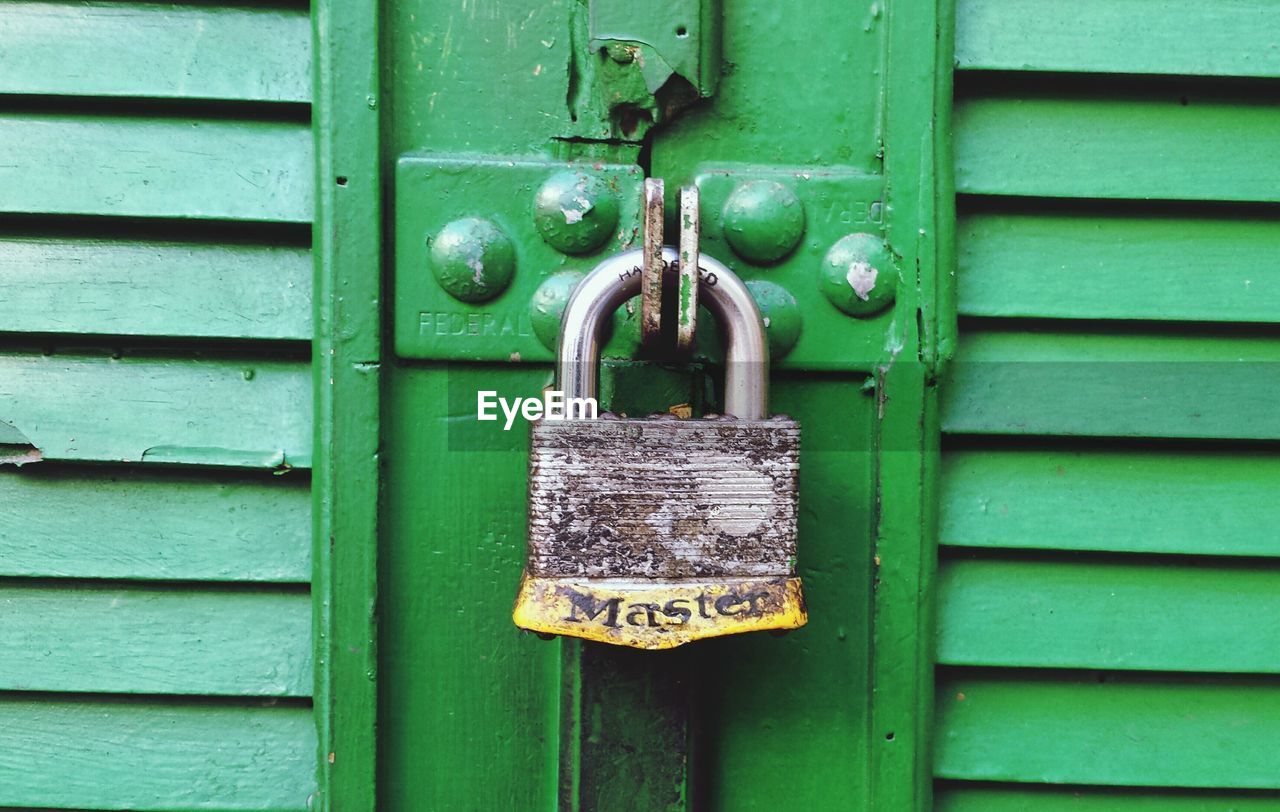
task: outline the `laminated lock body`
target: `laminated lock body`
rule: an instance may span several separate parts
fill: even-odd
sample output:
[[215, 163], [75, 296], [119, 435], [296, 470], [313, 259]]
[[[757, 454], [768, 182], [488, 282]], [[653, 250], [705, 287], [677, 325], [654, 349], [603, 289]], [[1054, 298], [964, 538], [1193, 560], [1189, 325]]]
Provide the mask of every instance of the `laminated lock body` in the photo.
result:
[[538, 422], [533, 428], [530, 467], [528, 573], [537, 576], [658, 578], [790, 576], [795, 558], [799, 425], [789, 419], [743, 420], [728, 418], [701, 420], [608, 418], [591, 421]]
[[604, 418], [598, 420], [538, 422], [532, 429], [530, 473], [528, 558], [516, 610], [516, 622], [523, 628], [645, 648], [668, 648], [694, 639], [755, 630], [794, 628], [804, 624], [805, 614], [795, 564], [800, 428], [787, 417], [746, 421], [729, 417], [697, 420]]

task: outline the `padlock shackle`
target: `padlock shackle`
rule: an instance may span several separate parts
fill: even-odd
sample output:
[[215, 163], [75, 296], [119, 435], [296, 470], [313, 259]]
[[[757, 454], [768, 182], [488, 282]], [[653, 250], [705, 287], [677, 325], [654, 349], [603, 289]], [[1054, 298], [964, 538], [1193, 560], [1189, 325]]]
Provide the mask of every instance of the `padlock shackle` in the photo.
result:
[[[769, 353], [764, 324], [754, 300], [744, 283], [723, 264], [703, 254], [698, 264], [704, 275], [699, 288], [700, 304], [707, 307], [726, 334], [724, 413], [742, 419], [763, 419], [767, 417]], [[613, 256], [602, 262], [575, 287], [564, 312], [559, 341], [557, 379], [565, 399], [597, 397], [600, 337], [604, 324], [623, 303], [640, 293], [643, 250], [637, 249]], [[672, 247], [663, 247], [663, 259], [669, 264], [678, 261], [678, 252]]]

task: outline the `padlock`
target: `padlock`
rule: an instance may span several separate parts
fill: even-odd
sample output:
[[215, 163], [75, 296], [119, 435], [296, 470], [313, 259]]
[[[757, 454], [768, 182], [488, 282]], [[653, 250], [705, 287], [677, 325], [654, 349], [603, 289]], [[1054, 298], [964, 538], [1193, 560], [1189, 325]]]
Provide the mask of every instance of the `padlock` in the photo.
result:
[[[639, 292], [641, 251], [630, 251], [604, 261], [576, 286], [564, 313], [558, 351], [557, 380], [570, 411], [563, 420], [540, 419], [531, 426], [528, 553], [513, 616], [518, 627], [543, 634], [570, 636], [644, 649], [665, 649], [698, 639], [752, 631], [796, 629], [807, 621], [800, 579], [795, 574], [800, 425], [788, 417], [767, 415], [768, 353], [764, 324], [748, 289], [727, 267], [706, 256], [700, 259], [699, 301], [715, 316], [726, 337], [724, 416], [682, 420], [670, 415], [640, 419], [604, 415], [588, 420], [574, 408], [596, 395], [601, 330], [618, 306]], [[676, 251], [664, 248], [664, 261], [675, 263]]]

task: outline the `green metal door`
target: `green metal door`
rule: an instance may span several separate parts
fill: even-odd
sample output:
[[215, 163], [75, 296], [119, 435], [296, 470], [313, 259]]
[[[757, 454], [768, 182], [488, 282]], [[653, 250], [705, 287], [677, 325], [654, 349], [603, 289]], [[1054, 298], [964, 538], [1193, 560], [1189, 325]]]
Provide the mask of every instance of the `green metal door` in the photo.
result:
[[[935, 413], [933, 384], [950, 333], [946, 287], [938, 283], [950, 220], [946, 185], [947, 27], [932, 3], [815, 4], [800, 11], [769, 2], [565, 2], [389, 3], [381, 22], [381, 131], [389, 345], [384, 352], [383, 495], [378, 568], [379, 639], [378, 796], [383, 809], [904, 809], [928, 806], [932, 660], [930, 614]], [[767, 317], [774, 362], [772, 410], [796, 416], [802, 425], [799, 565], [812, 618], [807, 627], [782, 638], [760, 635], [702, 642], [669, 652], [633, 652], [566, 640], [544, 641], [516, 630], [509, 615], [524, 552], [527, 423], [508, 431], [474, 421], [477, 389], [528, 397], [549, 384], [556, 312], [570, 281], [615, 251], [638, 246], [640, 181], [665, 178], [670, 213], [679, 184], [696, 184], [702, 193], [703, 252], [729, 264], [751, 286]], [[606, 350], [602, 407], [639, 415], [685, 403], [709, 413], [717, 410], [715, 330], [706, 324], [695, 364], [637, 363], [637, 314], [623, 311]], [[474, 235], [476, 217], [511, 245], [511, 277], [484, 301], [432, 273], [433, 247], [450, 228]], [[586, 197], [578, 214], [549, 231], [537, 221], [539, 195], [576, 181]], [[874, 302], [850, 288], [849, 235], [876, 244]]]

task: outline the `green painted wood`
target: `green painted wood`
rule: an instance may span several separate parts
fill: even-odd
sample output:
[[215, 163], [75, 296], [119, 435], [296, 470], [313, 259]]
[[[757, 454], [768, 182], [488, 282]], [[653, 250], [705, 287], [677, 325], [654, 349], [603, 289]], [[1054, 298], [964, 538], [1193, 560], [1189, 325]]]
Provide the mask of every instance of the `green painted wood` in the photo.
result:
[[312, 219], [313, 161], [311, 134], [305, 123], [245, 120], [123, 116], [111, 117], [26, 113], [0, 113], [0, 153], [10, 156], [0, 165], [0, 212], [246, 220], [306, 223]]
[[[880, 544], [875, 521], [874, 457], [857, 445], [876, 430], [874, 399], [860, 395], [860, 377], [820, 377], [776, 376], [771, 387], [771, 409], [794, 416], [804, 429], [800, 464], [804, 479], [799, 511], [797, 572], [803, 580], [810, 619], [807, 626], [781, 637], [753, 634], [694, 643], [696, 686], [691, 778], [694, 789], [692, 809], [725, 812], [744, 810], [903, 808], [922, 795], [917, 768], [927, 773], [914, 723], [929, 729], [915, 692], [929, 687], [930, 664], [913, 660], [911, 651], [884, 653], [875, 673], [869, 656], [878, 627], [868, 586], [875, 579], [873, 544]], [[899, 528], [911, 520], [909, 470], [919, 477], [918, 456], [906, 452], [896, 455], [904, 502], [892, 505]], [[916, 570], [924, 553], [913, 548], [893, 563], [907, 593], [921, 577]], [[896, 628], [918, 630], [917, 607], [897, 602]], [[875, 686], [893, 682], [899, 702], [879, 704]], [[930, 634], [903, 642], [927, 647]], [[883, 755], [876, 749], [899, 744], [902, 750]], [[904, 402], [909, 396], [909, 379], [899, 393]], [[876, 786], [865, 783], [874, 768]], [[912, 544], [903, 530], [902, 547]], [[917, 427], [920, 413], [910, 410]], [[917, 519], [913, 532], [924, 533]], [[908, 600], [899, 593], [887, 599]]]
[[1280, 525], [1280, 458], [1269, 452], [1190, 450], [1156, 447], [1143, 450], [1080, 450], [1031, 446], [1015, 448], [977, 447], [948, 450], [942, 461], [941, 543], [973, 547], [1022, 548], [1244, 556], [1280, 556], [1274, 529]]
[[396, 427], [395, 454], [387, 454], [378, 584], [379, 620], [378, 809], [557, 809], [561, 646], [514, 628], [510, 609], [524, 556], [528, 431], [482, 432], [492, 424], [450, 418], [474, 406], [476, 384], [506, 392], [540, 391], [550, 377], [536, 367], [450, 364], [415, 369], [414, 376], [393, 377], [387, 391], [387, 425]]
[[0, 805], [28, 808], [41, 807], [148, 810], [306, 810], [309, 795], [314, 791], [315, 735], [311, 709], [301, 705], [263, 706], [250, 704], [119, 701], [92, 701], [44, 696], [0, 695]]
[[310, 340], [311, 334], [311, 257], [306, 249], [283, 246], [162, 242], [92, 238], [30, 237], [0, 237], [0, 323], [5, 331], [55, 333]]
[[0, 20], [0, 93], [304, 102], [310, 99], [310, 37], [306, 9], [143, 3], [10, 2]]
[[306, 467], [310, 465], [312, 393], [305, 363], [279, 361], [127, 356], [118, 358], [77, 355], [38, 355], [0, 352], [0, 419], [18, 430], [49, 459], [87, 461], [140, 461], [252, 467]]
[[1224, 812], [1273, 812], [1280, 809], [1280, 794], [1270, 792], [1138, 789], [1104, 789], [1085, 787], [1047, 787], [1004, 785], [968, 785], [958, 782], [946, 782], [937, 790], [935, 811], [940, 812], [1025, 812], [1030, 809], [1039, 812]]
[[1199, 672], [1280, 673], [1280, 624], [1259, 623], [1259, 618], [1280, 617], [1280, 570], [1245, 564], [1233, 566], [1154, 560], [1064, 560], [1056, 557], [1041, 559], [945, 559], [940, 569], [937, 658], [940, 663], [958, 665], [1083, 668]]
[[1115, 94], [1053, 96], [1026, 92], [1022, 96], [998, 95], [958, 99], [955, 114], [956, 183], [958, 192], [978, 194], [1117, 199], [1152, 198], [1185, 200], [1280, 201], [1280, 109], [1262, 97], [1235, 98], [1202, 90], [1173, 91], [1161, 90], [1137, 97]]
[[1183, 214], [1154, 216], [1112, 210], [979, 212], [962, 217], [958, 227], [958, 292], [960, 313], [973, 316], [1269, 322], [1280, 321], [1280, 268], [1274, 259], [1280, 255], [1280, 220], [1238, 214], [1209, 217], [1188, 207]]
[[1252, 0], [1217, 0], [1209, 4], [1188, 0], [1165, 0], [1156, 7], [1145, 0], [1083, 0], [1070, 4], [1046, 4], [1033, 0], [960, 0], [957, 11], [956, 64], [961, 70], [1022, 70], [1137, 74], [1171, 74], [1207, 76], [1280, 77], [1280, 10], [1274, 4]]
[[45, 463], [0, 471], [0, 575], [8, 576], [197, 581], [306, 582], [310, 579], [311, 524], [308, 483], [301, 477], [180, 476], [172, 472], [157, 473], [130, 468], [78, 468]]
[[943, 392], [943, 432], [957, 433], [1268, 439], [1280, 438], [1280, 410], [1276, 410], [1274, 394], [1280, 387], [1280, 340], [1260, 335], [1213, 333], [1160, 333], [1028, 332], [990, 328], [969, 330], [961, 344]]
[[395, 443], [390, 435], [384, 447], [381, 420], [382, 362], [382, 201], [385, 190], [379, 170], [386, 155], [380, 135], [383, 65], [380, 61], [382, 3], [377, 0], [315, 0], [312, 4], [317, 66], [313, 121], [316, 145], [316, 226], [312, 229], [316, 292], [314, 310], [316, 327], [312, 367], [316, 417], [316, 456], [313, 493], [314, 541], [312, 594], [317, 664], [314, 703], [319, 738], [316, 809], [346, 812], [374, 812], [379, 809], [376, 796], [379, 662], [377, 651], [379, 516], [384, 448]]
[[1266, 678], [1163, 679], [1111, 676], [1104, 682], [1090, 677], [1040, 675], [1034, 672], [972, 673], [961, 671], [939, 680], [935, 775], [954, 779], [1129, 786], [1275, 789], [1280, 786], [1280, 750], [1271, 745], [1280, 737], [1280, 683]]
[[11, 582], [0, 586], [0, 649], [8, 652], [0, 661], [0, 690], [36, 691], [269, 696], [310, 696], [312, 677], [310, 598], [303, 592], [252, 591], [185, 587], [89, 586]]

